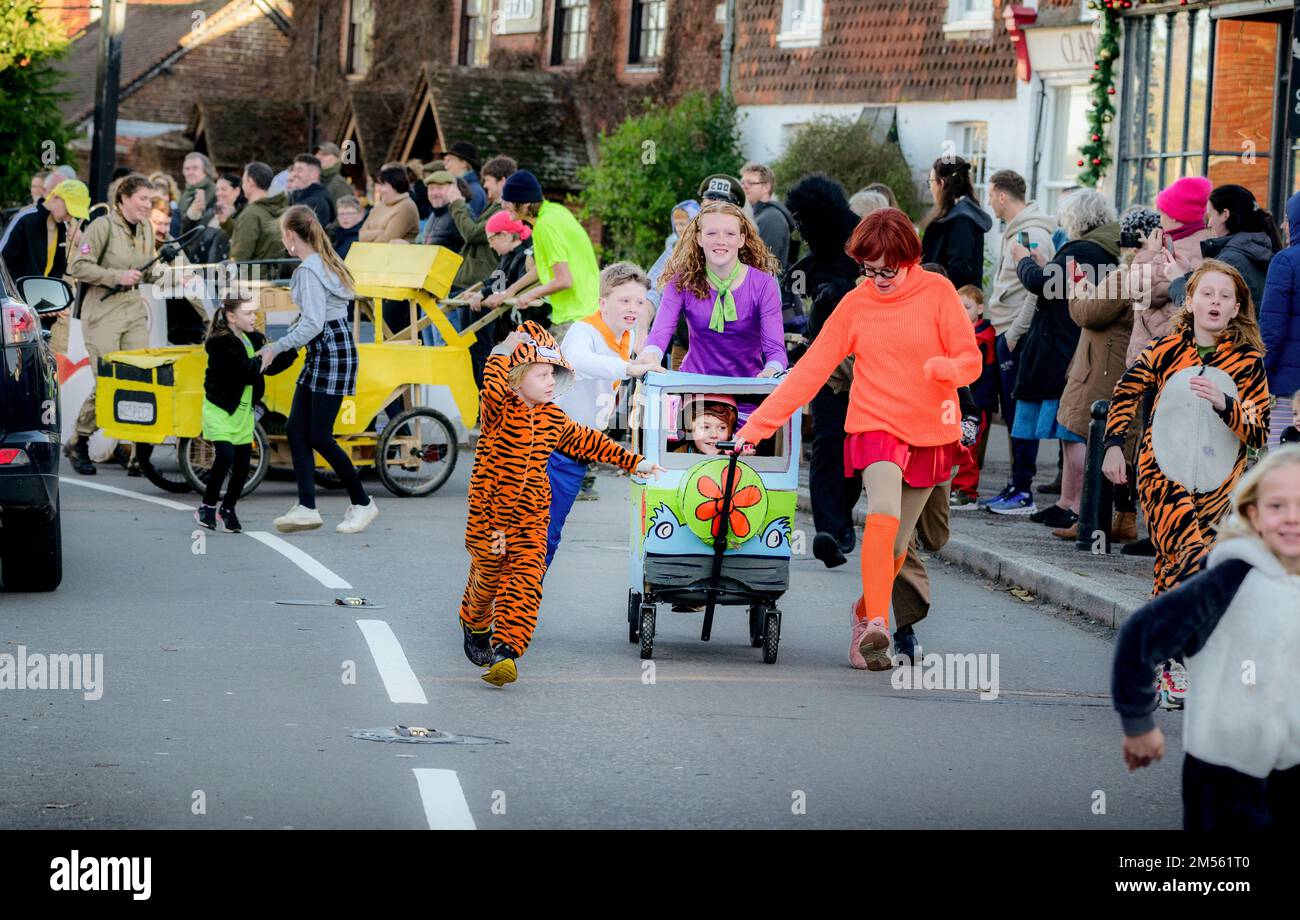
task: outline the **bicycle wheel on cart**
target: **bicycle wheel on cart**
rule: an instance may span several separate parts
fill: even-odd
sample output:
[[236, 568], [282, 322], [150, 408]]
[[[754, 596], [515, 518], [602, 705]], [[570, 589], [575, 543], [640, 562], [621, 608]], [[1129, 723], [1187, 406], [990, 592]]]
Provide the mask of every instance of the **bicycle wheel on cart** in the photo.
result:
[[390, 492], [403, 498], [430, 495], [444, 484], [454, 469], [458, 455], [458, 445], [454, 426], [443, 414], [430, 408], [417, 406], [402, 411], [384, 427], [377, 444], [375, 463], [379, 478]]
[[152, 484], [166, 492], [177, 494], [190, 492], [191, 486], [181, 467], [179, 451], [179, 439], [171, 435], [160, 444], [136, 443], [136, 459], [142, 473]]
[[[178, 446], [181, 468], [190, 487], [200, 494], [205, 490], [210, 469], [215, 459], [215, 449], [212, 443], [201, 437], [181, 439]], [[265, 477], [270, 466], [270, 452], [268, 436], [260, 424], [255, 424], [249, 477], [241, 493], [241, 497], [248, 495], [257, 488]]]

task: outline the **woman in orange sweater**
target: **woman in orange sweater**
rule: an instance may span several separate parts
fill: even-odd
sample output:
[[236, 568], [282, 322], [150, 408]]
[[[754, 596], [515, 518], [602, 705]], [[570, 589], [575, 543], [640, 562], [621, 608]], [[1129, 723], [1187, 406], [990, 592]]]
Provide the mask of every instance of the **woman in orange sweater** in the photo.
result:
[[945, 277], [920, 269], [921, 247], [914, 228], [904, 212], [893, 208], [874, 211], [861, 221], [846, 246], [846, 253], [861, 265], [865, 279], [845, 297], [786, 379], [766, 398], [735, 437], [740, 444], [757, 444], [783, 425], [797, 407], [806, 404], [845, 357], [855, 356], [844, 451], [846, 476], [862, 469], [870, 512], [865, 522], [862, 556], [863, 595], [852, 605], [850, 664], [859, 669], [890, 669], [888, 618], [892, 584], [905, 559], [908, 540], [933, 487], [951, 479], [961, 433], [957, 387], [971, 383], [981, 375], [982, 359], [972, 328], [955, 289]]

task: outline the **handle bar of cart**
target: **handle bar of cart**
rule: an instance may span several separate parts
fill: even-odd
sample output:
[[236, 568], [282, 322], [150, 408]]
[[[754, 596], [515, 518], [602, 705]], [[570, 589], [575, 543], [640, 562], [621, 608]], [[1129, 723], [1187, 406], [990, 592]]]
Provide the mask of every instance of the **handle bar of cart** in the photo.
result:
[[714, 553], [708, 586], [706, 590], [708, 596], [703, 623], [701, 637], [702, 641], [710, 641], [711, 631], [717, 598], [721, 591], [719, 585], [729, 532], [729, 518], [736, 479], [736, 471], [739, 455], [734, 441], [722, 441], [717, 444], [718, 450], [730, 453], [723, 485], [723, 502], [720, 514], [715, 520], [720, 520], [719, 533], [714, 538]]

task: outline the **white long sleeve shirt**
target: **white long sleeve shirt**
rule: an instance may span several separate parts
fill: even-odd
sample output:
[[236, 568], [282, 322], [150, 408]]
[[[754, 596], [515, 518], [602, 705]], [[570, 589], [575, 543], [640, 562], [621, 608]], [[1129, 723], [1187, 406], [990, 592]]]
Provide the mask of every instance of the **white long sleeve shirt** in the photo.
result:
[[[584, 321], [573, 322], [561, 345], [561, 351], [575, 371], [575, 384], [554, 402], [574, 421], [603, 431], [611, 420], [616, 404], [616, 385], [628, 376], [628, 362], [614, 351], [595, 327]], [[631, 342], [634, 349], [636, 330], [631, 331]]]

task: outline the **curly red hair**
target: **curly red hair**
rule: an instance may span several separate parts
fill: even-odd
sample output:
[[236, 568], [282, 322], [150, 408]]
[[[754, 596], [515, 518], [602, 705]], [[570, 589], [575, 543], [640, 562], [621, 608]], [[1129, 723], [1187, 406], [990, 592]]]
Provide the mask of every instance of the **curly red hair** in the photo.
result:
[[845, 252], [857, 262], [882, 261], [888, 266], [899, 267], [910, 267], [919, 263], [922, 256], [920, 240], [911, 221], [904, 212], [896, 208], [883, 208], [870, 213], [859, 222], [845, 247]]

